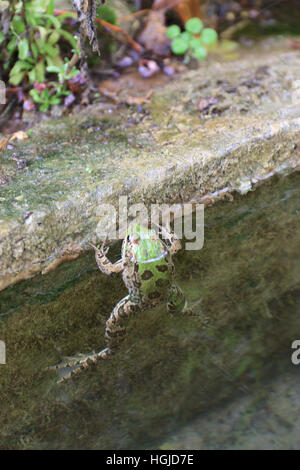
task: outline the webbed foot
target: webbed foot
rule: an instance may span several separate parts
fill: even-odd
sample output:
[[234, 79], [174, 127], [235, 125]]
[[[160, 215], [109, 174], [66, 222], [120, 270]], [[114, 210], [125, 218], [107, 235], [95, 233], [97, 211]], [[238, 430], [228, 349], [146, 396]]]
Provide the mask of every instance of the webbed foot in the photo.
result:
[[202, 297], [201, 299], [191, 304], [192, 305], [187, 304], [184, 309], [182, 313], [183, 315], [199, 317], [202, 315], [202, 309], [200, 305], [203, 299]]
[[95, 251], [97, 253], [102, 257], [102, 256], [106, 256], [109, 250], [109, 246], [106, 246], [108, 241], [108, 237], [106, 237], [106, 238], [102, 243], [100, 247], [101, 248], [99, 248], [91, 243], [89, 241], [88, 243]]
[[56, 370], [59, 374], [59, 378], [56, 383], [61, 383], [71, 378], [72, 376], [77, 374], [88, 367], [90, 364], [94, 364], [100, 359], [105, 359], [109, 357], [111, 353], [110, 348], [106, 348], [98, 352], [94, 352], [89, 354], [79, 354], [75, 356], [70, 357], [66, 357], [62, 362], [54, 366], [47, 367], [47, 370]]

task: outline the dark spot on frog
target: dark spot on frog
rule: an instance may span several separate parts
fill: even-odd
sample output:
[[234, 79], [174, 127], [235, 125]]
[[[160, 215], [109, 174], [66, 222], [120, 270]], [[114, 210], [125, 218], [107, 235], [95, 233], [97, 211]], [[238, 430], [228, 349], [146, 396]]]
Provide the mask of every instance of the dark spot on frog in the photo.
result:
[[160, 265], [156, 266], [157, 270], [160, 272], [166, 272], [168, 270], [168, 266], [166, 264], [164, 265]]
[[147, 280], [153, 277], [153, 273], [149, 270], [146, 270], [141, 276], [141, 277], [143, 280]]

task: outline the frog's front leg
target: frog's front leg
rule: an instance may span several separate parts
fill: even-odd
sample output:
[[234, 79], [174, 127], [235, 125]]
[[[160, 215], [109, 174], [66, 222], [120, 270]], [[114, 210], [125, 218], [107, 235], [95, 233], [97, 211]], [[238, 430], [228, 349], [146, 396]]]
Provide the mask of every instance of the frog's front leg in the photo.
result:
[[103, 242], [101, 247], [99, 248], [98, 248], [90, 243], [90, 247], [91, 246], [94, 248], [95, 252], [95, 258], [98, 266], [101, 272], [105, 274], [109, 275], [114, 272], [117, 273], [122, 271], [124, 266], [123, 267], [123, 262], [124, 261], [120, 260], [115, 263], [111, 263], [111, 262], [106, 256], [107, 252], [108, 254], [109, 247], [105, 248], [105, 242]]
[[171, 256], [172, 255], [179, 251], [181, 249], [181, 245], [180, 241], [177, 237], [174, 231], [173, 232], [169, 226], [167, 228], [161, 227], [160, 228], [163, 236], [170, 244], [171, 245], [167, 248]]

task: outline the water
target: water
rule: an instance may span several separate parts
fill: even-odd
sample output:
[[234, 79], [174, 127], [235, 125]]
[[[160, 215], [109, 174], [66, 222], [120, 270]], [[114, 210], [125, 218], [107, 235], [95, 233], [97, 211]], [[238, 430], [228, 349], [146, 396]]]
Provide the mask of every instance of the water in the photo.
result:
[[[175, 257], [176, 279], [191, 303], [202, 298], [200, 317], [170, 318], [163, 304], [152, 311], [143, 312], [130, 320], [125, 341], [116, 356], [89, 368], [68, 382], [56, 385], [56, 374], [44, 369], [61, 361], [61, 357], [104, 347], [104, 329], [106, 319], [114, 306], [126, 293], [120, 274], [107, 277], [98, 272], [92, 252], [71, 263], [60, 266], [56, 271], [21, 283], [0, 293], [0, 339], [6, 341], [7, 365], [0, 365], [0, 390], [2, 401], [0, 408], [0, 448], [68, 448], [119, 449], [146, 448], [250, 448], [259, 444], [261, 448], [299, 448], [299, 424], [294, 418], [293, 408], [298, 406], [299, 368], [291, 363], [291, 343], [300, 337], [300, 269], [299, 254], [300, 174], [295, 174], [283, 179], [277, 178], [245, 196], [235, 195], [234, 202], [222, 201], [205, 210], [205, 241], [203, 250], [196, 252], [182, 250]], [[115, 246], [110, 255], [112, 260], [118, 259], [120, 246]], [[286, 426], [290, 430], [282, 437]]]

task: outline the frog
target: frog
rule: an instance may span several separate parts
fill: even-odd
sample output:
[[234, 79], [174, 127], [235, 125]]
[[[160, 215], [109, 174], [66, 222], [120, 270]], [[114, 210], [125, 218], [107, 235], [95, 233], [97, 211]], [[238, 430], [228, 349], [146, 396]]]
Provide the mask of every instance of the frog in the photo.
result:
[[125, 325], [128, 318], [139, 313], [165, 302], [170, 315], [186, 314], [190, 315], [194, 313], [189, 308], [183, 291], [175, 282], [174, 278], [175, 272], [172, 258], [181, 248], [180, 241], [174, 232], [168, 227], [156, 226], [161, 234], [161, 238], [156, 230], [139, 223], [131, 223], [128, 228], [122, 244], [121, 259], [113, 264], [107, 256], [109, 249], [106, 245], [107, 240], [103, 242], [100, 248], [90, 243], [88, 244], [94, 249], [96, 262], [101, 272], [106, 275], [122, 272], [123, 281], [129, 293], [117, 303], [106, 322], [105, 335], [107, 346], [99, 352], [95, 352], [85, 355], [77, 355], [61, 367], [69, 367], [78, 366], [65, 376], [62, 381], [101, 359], [106, 359], [117, 351], [125, 336], [126, 332]]

